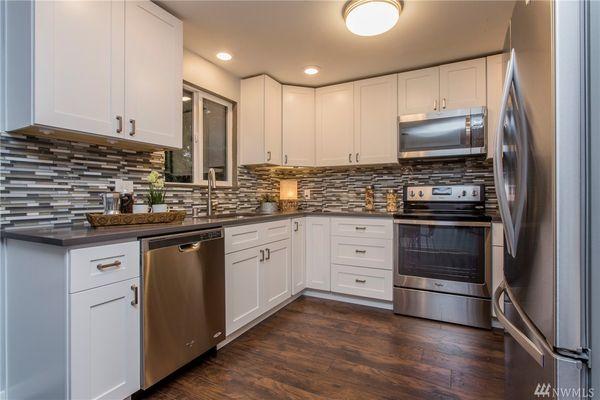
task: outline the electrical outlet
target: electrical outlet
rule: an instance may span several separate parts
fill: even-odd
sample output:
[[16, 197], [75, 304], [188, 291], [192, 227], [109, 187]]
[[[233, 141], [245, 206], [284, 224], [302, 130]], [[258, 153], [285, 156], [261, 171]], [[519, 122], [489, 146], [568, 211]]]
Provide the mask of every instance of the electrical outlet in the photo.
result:
[[118, 193], [122, 193], [123, 191], [123, 187], [124, 181], [121, 179], [115, 179], [114, 182], [114, 191]]
[[311, 190], [309, 189], [304, 189], [304, 198], [308, 200], [309, 199], [311, 198]]
[[114, 182], [114, 187], [115, 187], [114, 191], [120, 193], [133, 193], [133, 181], [125, 181], [121, 179], [115, 179]]

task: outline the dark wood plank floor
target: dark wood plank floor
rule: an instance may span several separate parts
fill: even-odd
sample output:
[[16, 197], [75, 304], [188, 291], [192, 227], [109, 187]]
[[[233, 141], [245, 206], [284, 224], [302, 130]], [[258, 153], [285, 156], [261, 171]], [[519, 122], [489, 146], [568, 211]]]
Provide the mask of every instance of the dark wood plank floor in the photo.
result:
[[307, 297], [301, 297], [224, 348], [187, 367], [154, 387], [141, 397], [149, 399], [426, 399], [502, 399], [504, 374], [502, 336], [498, 333], [455, 325], [395, 315], [390, 311]]

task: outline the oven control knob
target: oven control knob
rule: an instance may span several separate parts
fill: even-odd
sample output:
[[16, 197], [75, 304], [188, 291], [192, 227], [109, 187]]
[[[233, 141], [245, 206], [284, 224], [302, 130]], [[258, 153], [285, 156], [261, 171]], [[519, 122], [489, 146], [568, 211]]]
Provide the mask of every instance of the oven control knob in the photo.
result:
[[409, 193], [409, 197], [414, 197], [415, 195], [415, 193], [412, 189]]
[[475, 197], [479, 196], [478, 195], [478, 191], [477, 190], [473, 190], [472, 192], [472, 196]]
[[467, 193], [466, 190], [463, 190], [462, 193], [462, 197], [466, 197]]
[[419, 193], [419, 197], [423, 197], [424, 195], [423, 191], [419, 191], [418, 195]]

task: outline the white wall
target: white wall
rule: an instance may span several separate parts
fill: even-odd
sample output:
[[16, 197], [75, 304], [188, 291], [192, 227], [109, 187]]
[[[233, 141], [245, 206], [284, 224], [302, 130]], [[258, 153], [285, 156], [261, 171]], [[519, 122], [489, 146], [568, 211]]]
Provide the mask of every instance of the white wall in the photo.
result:
[[239, 103], [240, 95], [240, 78], [232, 74], [209, 61], [184, 48], [183, 59], [183, 76], [186, 81], [231, 100]]

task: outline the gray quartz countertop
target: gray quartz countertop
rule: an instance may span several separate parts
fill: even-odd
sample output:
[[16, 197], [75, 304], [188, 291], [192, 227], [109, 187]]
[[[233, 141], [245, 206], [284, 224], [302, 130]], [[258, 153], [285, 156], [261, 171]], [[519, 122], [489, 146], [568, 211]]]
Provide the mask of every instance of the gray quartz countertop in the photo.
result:
[[285, 218], [305, 216], [342, 216], [392, 218], [393, 214], [383, 212], [314, 210], [310, 211], [283, 212], [272, 214], [242, 213], [238, 214], [223, 214], [212, 217], [186, 218], [183, 222], [167, 224], [156, 224], [94, 228], [84, 224], [64, 227], [16, 228], [5, 229], [1, 233], [1, 237], [58, 246], [82, 246], [113, 241], [132, 240], [147, 237], [185, 232], [216, 227], [238, 225], [263, 222]]

